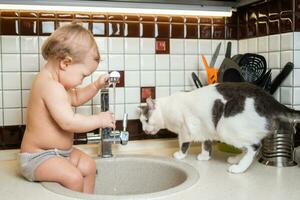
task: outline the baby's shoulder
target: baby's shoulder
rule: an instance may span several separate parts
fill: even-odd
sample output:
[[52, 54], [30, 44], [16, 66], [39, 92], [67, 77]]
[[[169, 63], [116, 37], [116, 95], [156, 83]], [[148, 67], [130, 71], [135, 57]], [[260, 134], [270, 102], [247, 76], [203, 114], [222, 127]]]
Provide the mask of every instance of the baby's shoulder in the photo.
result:
[[37, 79], [33, 82], [32, 89], [33, 90], [40, 91], [41, 93], [48, 94], [52, 94], [58, 92], [66, 92], [63, 86], [58, 82], [46, 76], [42, 73], [39, 73], [36, 78]]

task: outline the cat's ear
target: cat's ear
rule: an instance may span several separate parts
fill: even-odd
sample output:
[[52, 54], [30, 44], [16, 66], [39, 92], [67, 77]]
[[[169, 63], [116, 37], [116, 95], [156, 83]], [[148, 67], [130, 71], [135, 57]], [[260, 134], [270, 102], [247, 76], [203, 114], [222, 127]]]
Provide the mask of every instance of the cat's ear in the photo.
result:
[[148, 104], [149, 109], [154, 110], [155, 108], [155, 100], [154, 100], [150, 97], [149, 96], [146, 100], [147, 106]]

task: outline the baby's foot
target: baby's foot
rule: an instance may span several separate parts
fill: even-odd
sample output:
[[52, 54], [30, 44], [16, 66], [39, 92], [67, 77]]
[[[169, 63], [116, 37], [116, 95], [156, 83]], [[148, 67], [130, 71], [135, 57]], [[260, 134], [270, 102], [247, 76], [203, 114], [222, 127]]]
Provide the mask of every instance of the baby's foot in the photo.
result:
[[240, 160], [240, 156], [231, 156], [227, 158], [227, 162], [230, 164], [237, 164]]
[[180, 151], [178, 151], [174, 153], [173, 156], [174, 158], [180, 160], [186, 157], [186, 154], [185, 154]]
[[235, 165], [231, 165], [228, 169], [228, 172], [237, 174], [238, 173], [242, 173], [247, 169], [245, 169], [242, 167], [238, 165], [234, 164]]
[[207, 161], [211, 159], [211, 156], [207, 153], [200, 153], [199, 155], [198, 153], [197, 160], [202, 161]]

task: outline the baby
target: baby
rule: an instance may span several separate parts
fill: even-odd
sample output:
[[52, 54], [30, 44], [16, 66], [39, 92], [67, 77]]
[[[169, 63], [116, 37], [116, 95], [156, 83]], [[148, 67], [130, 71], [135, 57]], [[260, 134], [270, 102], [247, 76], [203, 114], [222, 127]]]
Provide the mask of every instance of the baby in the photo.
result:
[[27, 124], [20, 151], [20, 166], [22, 175], [27, 179], [31, 181], [50, 181], [57, 182], [70, 189], [75, 191], [87, 193], [93, 193], [95, 181], [96, 168], [95, 161], [83, 152], [76, 148], [72, 147], [74, 133], [87, 132], [102, 127], [106, 127], [115, 128], [114, 115], [110, 112], [101, 112], [97, 114], [89, 116], [84, 115], [73, 112], [72, 107], [82, 105], [96, 95], [100, 89], [108, 86], [108, 74], [102, 75], [94, 82], [83, 88], [75, 88], [82, 83], [83, 79], [95, 71], [99, 63], [100, 57], [96, 43], [91, 33], [78, 24], [73, 23], [72, 24], [60, 27], [46, 40], [42, 47], [42, 55], [47, 62], [33, 82], [27, 110]]

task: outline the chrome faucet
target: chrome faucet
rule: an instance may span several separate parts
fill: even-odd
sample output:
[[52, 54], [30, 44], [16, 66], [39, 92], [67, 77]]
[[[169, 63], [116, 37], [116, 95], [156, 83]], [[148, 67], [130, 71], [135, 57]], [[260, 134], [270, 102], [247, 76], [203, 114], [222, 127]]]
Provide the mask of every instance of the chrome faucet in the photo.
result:
[[[123, 119], [123, 129], [122, 131], [118, 130], [113, 130], [110, 128], [104, 128], [100, 129], [101, 138], [100, 141], [100, 146], [99, 150], [101, 150], [98, 155], [104, 158], [108, 158], [113, 156], [112, 151], [112, 144], [119, 144], [126, 145], [129, 139], [129, 132], [126, 130], [127, 128], [128, 115], [129, 114], [125, 113]], [[109, 110], [109, 96], [108, 89], [105, 89], [101, 91], [101, 111], [104, 112]]]

